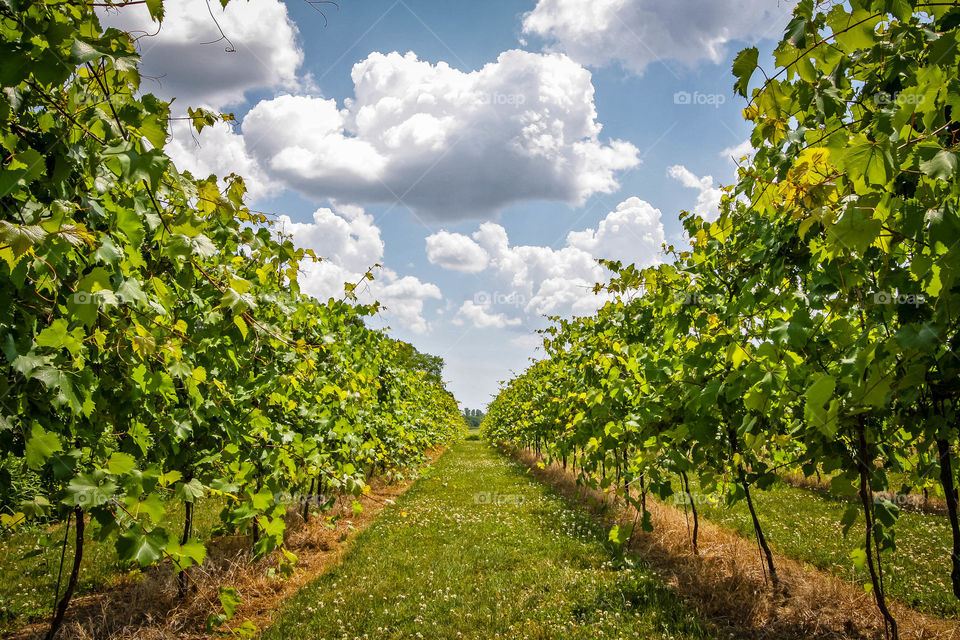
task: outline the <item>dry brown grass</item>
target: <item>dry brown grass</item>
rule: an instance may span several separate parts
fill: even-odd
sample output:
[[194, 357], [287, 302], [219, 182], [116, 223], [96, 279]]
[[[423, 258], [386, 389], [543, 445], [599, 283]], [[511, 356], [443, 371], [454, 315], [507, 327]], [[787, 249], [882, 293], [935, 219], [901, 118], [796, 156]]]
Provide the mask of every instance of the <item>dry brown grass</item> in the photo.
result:
[[[947, 515], [946, 500], [935, 496], [925, 498], [921, 495], [915, 494], [900, 494], [894, 495], [886, 491], [881, 492], [874, 492], [875, 497], [888, 499], [894, 502], [903, 510], [921, 513], [939, 515]], [[787, 473], [782, 476], [783, 481], [793, 487], [830, 495], [830, 483], [825, 481], [795, 473]]]
[[[202, 566], [191, 568], [192, 587], [184, 598], [178, 597], [175, 571], [169, 563], [158, 565], [136, 576], [124, 576], [104, 591], [74, 598], [57, 640], [117, 640], [131, 638], [142, 640], [192, 640], [209, 637], [205, 630], [205, 622], [210, 613], [220, 613], [218, 591], [221, 586], [235, 587], [242, 600], [233, 619], [223, 626], [237, 627], [248, 620], [261, 629], [268, 627], [284, 600], [341, 560], [357, 534], [373, 522], [382, 508], [410, 487], [413, 482], [389, 483], [379, 478], [370, 480], [371, 492], [358, 498], [364, 510], [355, 516], [352, 509], [352, 497], [343, 499], [329, 512], [306, 523], [293, 508], [287, 514], [286, 547], [299, 557], [293, 575], [284, 580], [269, 576], [268, 571], [278, 565], [278, 551], [253, 563], [249, 536], [223, 537], [208, 544], [208, 557]], [[5, 637], [14, 640], [31, 640], [44, 637], [50, 622], [31, 625]], [[429, 462], [436, 460], [444, 450], [438, 449], [428, 453]], [[332, 527], [326, 524], [327, 516], [342, 515]]]
[[[706, 619], [716, 626], [721, 637], [790, 640], [853, 638], [871, 640], [884, 638], [883, 622], [871, 595], [866, 594], [860, 586], [846, 582], [810, 566], [776, 554], [775, 563], [787, 593], [774, 594], [769, 584], [755, 543], [736, 533], [700, 519], [699, 555], [693, 555], [684, 512], [648, 497], [647, 503], [654, 525], [654, 532], [636, 531], [631, 548]], [[636, 510], [619, 504], [610, 509], [611, 499], [598, 492], [577, 486], [575, 474], [557, 464], [537, 467], [541, 459], [531, 451], [512, 451], [514, 458], [530, 467], [535, 476], [567, 497], [588, 505], [611, 524], [630, 525], [636, 520]], [[928, 616], [894, 602], [891, 608], [900, 626], [900, 638], [914, 640], [960, 640], [960, 623]]]

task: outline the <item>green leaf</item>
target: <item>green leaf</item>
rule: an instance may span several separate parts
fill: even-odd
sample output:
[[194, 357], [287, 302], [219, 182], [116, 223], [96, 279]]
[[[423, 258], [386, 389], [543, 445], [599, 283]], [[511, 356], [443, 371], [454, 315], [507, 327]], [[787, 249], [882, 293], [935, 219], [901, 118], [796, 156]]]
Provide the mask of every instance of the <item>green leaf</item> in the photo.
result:
[[928, 323], [924, 323], [918, 327], [913, 325], [906, 325], [901, 327], [895, 335], [896, 341], [905, 349], [912, 349], [923, 352], [935, 352], [940, 346], [940, 338], [937, 333], [935, 327]]
[[263, 488], [258, 492], [251, 496], [251, 506], [257, 511], [265, 511], [271, 507], [274, 503], [274, 495], [269, 489]]
[[850, 174], [850, 178], [856, 183], [863, 183], [884, 186], [894, 178], [895, 164], [889, 142], [880, 143], [872, 142], [862, 134], [857, 134], [848, 145], [841, 158], [840, 164]]
[[757, 66], [759, 52], [756, 47], [750, 47], [739, 52], [734, 61], [732, 69], [733, 74], [737, 79], [734, 85], [735, 92], [746, 98], [750, 79]]
[[898, 519], [900, 511], [899, 507], [888, 500], [884, 499], [874, 502], [874, 512], [877, 521], [887, 527], [893, 527]]
[[213, 634], [216, 628], [224, 624], [228, 619], [225, 614], [211, 614], [207, 617], [206, 624], [206, 630], [208, 634]]
[[749, 359], [747, 352], [736, 342], [731, 342], [726, 350], [727, 361], [731, 363], [734, 368], [736, 368]]
[[204, 128], [208, 126], [213, 126], [217, 121], [217, 115], [215, 112], [202, 108], [188, 108], [188, 115], [191, 119], [194, 126], [198, 133], [201, 133]]
[[54, 455], [51, 459], [51, 465], [55, 479], [63, 481], [74, 476], [77, 459], [73, 454], [65, 454], [63, 455]]
[[[26, 516], [23, 512], [11, 514], [7, 513], [0, 513], [0, 526], [12, 529], [21, 525], [26, 521]], [[38, 551], [37, 554], [42, 553], [42, 551]], [[30, 556], [23, 556], [24, 559]]]
[[150, 493], [143, 499], [137, 502], [135, 506], [137, 514], [145, 514], [155, 524], [160, 522], [165, 514], [166, 508], [166, 504], [159, 494], [154, 493]]
[[96, 61], [104, 57], [112, 60], [114, 57], [111, 51], [88, 42], [77, 39], [75, 39], [71, 47], [70, 56], [72, 61], [77, 64], [83, 64]]
[[106, 263], [110, 265], [116, 264], [123, 256], [123, 252], [109, 236], [105, 236], [94, 257], [98, 260]]
[[[840, 496], [852, 496], [857, 495], [858, 489], [854, 486], [850, 480], [842, 475], [839, 475], [832, 478], [830, 484], [830, 489], [832, 494]], [[856, 516], [856, 508], [854, 507], [852, 512], [854, 517]]]
[[617, 545], [621, 545], [625, 543], [627, 539], [627, 535], [626, 528], [622, 529], [618, 525], [614, 525], [609, 532], [608, 537], [608, 541], [612, 542]]
[[116, 543], [116, 549], [121, 562], [137, 562], [140, 567], [150, 566], [160, 559], [169, 539], [164, 529], [156, 528], [145, 534], [136, 526], [129, 529], [118, 537]]
[[80, 280], [77, 286], [77, 292], [92, 293], [103, 290], [113, 290], [110, 273], [104, 267], [96, 267]]
[[148, 298], [141, 288], [140, 282], [132, 278], [129, 278], [124, 280], [116, 292], [117, 301], [128, 304], [135, 303], [142, 303], [147, 302]]
[[935, 179], [947, 181], [957, 178], [958, 161], [957, 155], [944, 149], [940, 151], [932, 158], [920, 163], [920, 170], [925, 174]]
[[863, 548], [857, 548], [850, 552], [849, 556], [856, 568], [860, 570], [865, 570], [867, 558], [866, 550]]
[[205, 488], [199, 479], [195, 478], [177, 487], [176, 494], [177, 498], [185, 502], [194, 502], [205, 495]]
[[956, 206], [948, 200], [941, 207], [928, 210], [924, 216], [924, 221], [928, 226], [928, 234], [930, 245], [941, 246], [947, 251], [951, 250], [960, 239], [960, 217]]
[[227, 288], [224, 293], [221, 300], [221, 304], [235, 313], [241, 313], [250, 309], [253, 305], [253, 301], [251, 297], [245, 294], [241, 294], [231, 288]]
[[220, 587], [219, 592], [219, 598], [228, 621], [235, 615], [237, 606], [239, 605], [241, 601], [235, 588], [231, 587]]
[[0, 45], [0, 86], [7, 87], [15, 87], [19, 84], [29, 75], [31, 66], [31, 59], [29, 55], [29, 47], [21, 48], [18, 44], [5, 39]]
[[114, 475], [123, 475], [128, 473], [136, 467], [136, 461], [134, 457], [128, 454], [121, 452], [114, 452], [111, 456], [107, 464], [107, 470]]
[[156, 22], [162, 22], [164, 15], [164, 9], [163, 0], [146, 0], [146, 5], [152, 20]]
[[39, 380], [48, 388], [56, 392], [56, 400], [62, 405], [67, 405], [74, 414], [80, 414], [83, 410], [83, 406], [78, 399], [73, 388], [69, 375], [54, 367], [48, 366], [41, 366], [31, 371], [29, 377]]
[[34, 425], [31, 431], [30, 437], [26, 443], [26, 447], [25, 458], [28, 466], [35, 470], [40, 469], [53, 454], [63, 450], [57, 434], [45, 431], [40, 425]]
[[36, 341], [37, 345], [42, 347], [59, 348], [63, 343], [68, 331], [68, 324], [66, 320], [62, 319], [55, 320], [38, 335]]
[[179, 552], [184, 556], [188, 557], [196, 564], [202, 564], [207, 554], [205, 546], [203, 543], [196, 539], [191, 539], [179, 547]]
[[835, 39], [843, 48], [847, 52], [852, 52], [859, 49], [871, 49], [876, 42], [875, 30], [878, 23], [887, 18], [882, 12], [874, 15], [870, 11], [863, 9], [857, 9], [848, 14], [843, 5], [836, 5], [828, 14], [828, 24], [835, 33]]
[[808, 23], [808, 19], [802, 16], [799, 16], [790, 21], [785, 31], [786, 40], [799, 49], [806, 49], [806, 26]]
[[0, 197], [7, 196], [17, 189], [22, 188], [46, 172], [46, 164], [42, 155], [34, 149], [27, 149], [18, 153], [0, 169]]
[[757, 388], [752, 388], [745, 393], [744, 395], [743, 401], [746, 408], [755, 412], [762, 412], [768, 401], [768, 395]]
[[[860, 513], [859, 506], [855, 504], [850, 504], [845, 510], [841, 518], [841, 523], [843, 527], [843, 535], [846, 536], [850, 528], [856, 523]], [[856, 495], [856, 489], [848, 481], [849, 492], [846, 487], [838, 489], [838, 491], [834, 491], [835, 495]], [[845, 493], [840, 493], [841, 490]]]
[[47, 514], [51, 505], [47, 498], [38, 495], [29, 500], [20, 501], [19, 509], [30, 518], [38, 518]]
[[805, 397], [808, 404], [820, 407], [824, 406], [831, 398], [835, 388], [836, 381], [832, 376], [824, 374], [817, 374], [814, 378], [813, 382], [809, 384], [805, 393]]
[[835, 388], [836, 381], [833, 376], [822, 374], [816, 374], [812, 383], [808, 385], [805, 395], [804, 415], [807, 422], [829, 437], [833, 437], [837, 428], [835, 414], [825, 406], [832, 399]]
[[929, 56], [931, 61], [937, 64], [952, 64], [956, 58], [958, 53], [957, 34], [948, 32], [942, 35], [939, 39], [930, 44]]
[[66, 496], [63, 502], [69, 505], [81, 506], [87, 509], [105, 504], [113, 497], [118, 487], [108, 479], [102, 471], [93, 472], [79, 474], [71, 480], [66, 489]]
[[145, 232], [143, 221], [133, 209], [119, 209], [116, 213], [116, 223], [117, 227], [128, 239], [134, 247], [138, 247], [144, 238]]
[[851, 251], [863, 254], [874, 242], [882, 231], [882, 222], [873, 218], [871, 212], [867, 209], [851, 205], [846, 208], [843, 214], [837, 222], [826, 227], [835, 255]]
[[248, 329], [247, 325], [242, 316], [236, 314], [233, 318], [233, 322], [240, 332], [243, 339], [246, 340], [248, 333]]
[[651, 512], [644, 510], [641, 522], [641, 529], [646, 532], [653, 532], [654, 528], [652, 521]]
[[[9, 246], [13, 253], [13, 257], [17, 260], [45, 238], [47, 234], [41, 226], [37, 225], [20, 225], [4, 221], [0, 221], [0, 243], [4, 244]], [[8, 260], [12, 267], [16, 264], [16, 260], [12, 261]]]
[[71, 57], [74, 62], [81, 64], [93, 61], [103, 56], [103, 53], [98, 50], [90, 44], [79, 40], [75, 40], [71, 48]]

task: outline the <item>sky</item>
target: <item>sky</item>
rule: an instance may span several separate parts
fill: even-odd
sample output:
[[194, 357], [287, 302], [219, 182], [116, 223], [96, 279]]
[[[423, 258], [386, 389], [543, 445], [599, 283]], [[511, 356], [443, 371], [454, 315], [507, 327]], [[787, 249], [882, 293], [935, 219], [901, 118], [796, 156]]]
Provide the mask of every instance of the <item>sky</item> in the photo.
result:
[[782, 0], [497, 0], [458, 2], [431, 0], [341, 0], [337, 5], [299, 0], [234, 0], [223, 9], [216, 0], [166, 0], [163, 24], [152, 23], [143, 4], [103, 14], [103, 23], [133, 31], [143, 59], [143, 90], [171, 100], [176, 115], [198, 106], [237, 116], [197, 134], [185, 121], [175, 121], [168, 152], [180, 168], [199, 176], [239, 174], [248, 182], [250, 208], [277, 214], [277, 227], [325, 259], [302, 267], [301, 289], [321, 299], [343, 296], [344, 282], [357, 282], [373, 266], [375, 278], [358, 289], [362, 302], [380, 301], [384, 308], [370, 323], [445, 360], [444, 379], [463, 407], [484, 408], [504, 382], [542, 354], [538, 333], [553, 316], [589, 315], [605, 302], [592, 288], [607, 278], [600, 257], [649, 267], [665, 260], [662, 244], [682, 245], [681, 210], [715, 217], [721, 186], [734, 182], [737, 160], [749, 152], [749, 127], [740, 114], [746, 102], [732, 92], [731, 60], [742, 47], [759, 46], [762, 66], [773, 68], [771, 52], [788, 21], [792, 3]]

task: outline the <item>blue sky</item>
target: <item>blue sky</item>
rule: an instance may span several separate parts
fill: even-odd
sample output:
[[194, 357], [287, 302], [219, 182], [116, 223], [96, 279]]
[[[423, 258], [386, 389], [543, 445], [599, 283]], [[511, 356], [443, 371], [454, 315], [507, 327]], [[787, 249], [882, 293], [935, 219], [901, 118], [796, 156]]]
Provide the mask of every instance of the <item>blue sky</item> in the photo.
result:
[[[197, 136], [184, 126], [176, 129], [168, 150], [180, 166], [200, 174], [237, 172], [248, 178], [253, 207], [282, 215], [278, 226], [327, 260], [304, 268], [303, 287], [317, 297], [339, 296], [343, 285], [377, 263], [376, 280], [363, 289], [364, 300], [379, 299], [387, 308], [376, 321], [394, 335], [446, 360], [445, 378], [463, 406], [483, 407], [502, 381], [536, 357], [536, 330], [546, 325], [544, 315], [584, 314], [603, 303], [588, 290], [603, 274], [595, 259], [606, 257], [649, 265], [661, 260], [660, 243], [682, 243], [678, 215], [682, 208], [713, 216], [721, 186], [736, 176], [731, 156], [746, 153], [749, 130], [739, 114], [745, 102], [733, 95], [730, 65], [742, 47], [757, 44], [766, 57], [786, 23], [791, 4], [774, 0], [593, 0], [538, 0], [455, 3], [424, 0], [343, 0], [338, 6], [319, 5], [327, 20], [305, 1], [236, 0], [225, 9], [193, 0], [167, 0], [167, 15], [158, 33], [140, 39], [148, 90], [175, 100], [176, 110], [200, 105], [239, 116], [236, 126], [220, 125]], [[144, 10], [132, 7], [104, 17], [108, 23], [155, 33]]]

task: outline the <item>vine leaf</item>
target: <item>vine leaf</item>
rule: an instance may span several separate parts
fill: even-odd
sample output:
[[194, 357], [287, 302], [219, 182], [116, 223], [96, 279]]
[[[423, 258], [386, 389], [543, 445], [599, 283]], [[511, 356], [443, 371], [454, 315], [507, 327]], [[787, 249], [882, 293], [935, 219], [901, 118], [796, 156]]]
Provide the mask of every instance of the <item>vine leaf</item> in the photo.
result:
[[925, 174], [935, 179], [947, 181], [956, 178], [957, 174], [958, 164], [957, 155], [944, 149], [939, 151], [936, 155], [920, 164], [920, 170]]
[[133, 526], [118, 537], [116, 543], [116, 547], [120, 561], [131, 562], [136, 562], [143, 568], [156, 562], [161, 556], [168, 543], [167, 533], [162, 529], [157, 528], [145, 533]]
[[28, 466], [32, 469], [36, 470], [41, 468], [54, 453], [62, 451], [62, 447], [57, 434], [45, 431], [40, 425], [34, 425], [31, 431], [31, 435], [26, 444], [25, 458]]
[[750, 79], [757, 66], [759, 52], [756, 47], [750, 47], [739, 52], [734, 61], [732, 69], [734, 75], [737, 79], [734, 85], [734, 90], [740, 95], [746, 98]]
[[157, 22], [162, 22], [164, 15], [164, 9], [163, 0], [146, 0], [146, 5], [151, 17], [151, 19]]

